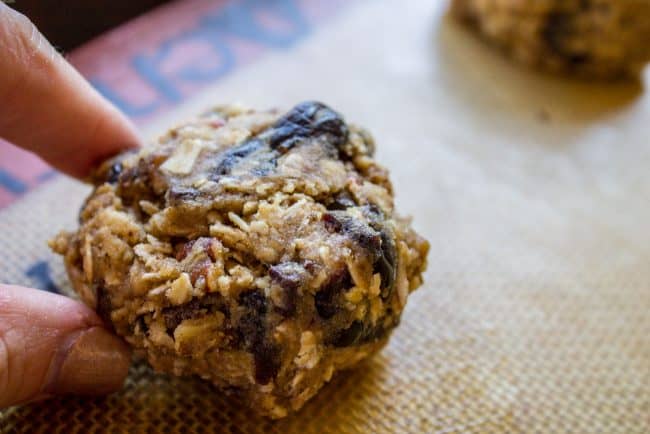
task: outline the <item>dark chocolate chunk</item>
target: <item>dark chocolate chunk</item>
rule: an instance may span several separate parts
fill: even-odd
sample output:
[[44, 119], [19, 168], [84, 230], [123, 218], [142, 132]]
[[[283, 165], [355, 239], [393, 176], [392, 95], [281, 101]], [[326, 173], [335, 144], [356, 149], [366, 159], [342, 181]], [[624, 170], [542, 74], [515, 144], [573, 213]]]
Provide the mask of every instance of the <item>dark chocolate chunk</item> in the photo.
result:
[[118, 181], [119, 177], [122, 172], [123, 168], [122, 164], [118, 162], [119, 163], [114, 163], [109, 169], [106, 176], [106, 182], [111, 183], [109, 184], [114, 184]]
[[359, 245], [370, 252], [374, 260], [381, 255], [381, 238], [380, 233], [373, 229], [373, 228], [344, 211], [330, 211], [324, 214], [322, 218], [326, 228], [329, 232], [340, 233], [347, 235]]
[[277, 306], [283, 315], [288, 316], [295, 314], [297, 294], [307, 275], [305, 268], [300, 264], [293, 262], [280, 263], [269, 268], [269, 274], [273, 283], [279, 285], [282, 289], [282, 298], [280, 306]]
[[266, 305], [266, 297], [261, 293], [254, 290], [250, 291], [244, 292], [239, 295], [239, 304], [248, 310], [261, 315], [265, 314], [267, 310]]
[[364, 332], [364, 326], [361, 321], [355, 320], [348, 328], [341, 331], [337, 335], [332, 343], [336, 347], [347, 347], [353, 345], [357, 343], [362, 339]]
[[335, 315], [341, 308], [339, 301], [340, 295], [353, 286], [352, 279], [347, 268], [343, 268], [333, 275], [328, 281], [315, 295], [314, 300], [316, 309], [320, 317], [324, 319], [329, 319]]
[[257, 383], [262, 385], [267, 384], [276, 376], [279, 371], [281, 363], [281, 353], [278, 347], [274, 345], [265, 344], [261, 344], [254, 347], [252, 351], [253, 351], [255, 370], [254, 376]]
[[136, 324], [142, 334], [147, 335], [149, 329], [144, 318], [144, 314], [136, 318]]
[[573, 37], [576, 31], [572, 12], [556, 12], [549, 15], [546, 24], [541, 33], [543, 39], [550, 50], [565, 59], [567, 63], [573, 66], [578, 66], [590, 61], [590, 57], [589, 53], [576, 51], [569, 42], [571, 37]]
[[336, 294], [330, 287], [326, 287], [328, 288], [322, 289], [315, 294], [315, 306], [320, 317], [324, 319], [329, 319], [336, 314], [338, 310], [338, 306], [334, 298]]
[[357, 343], [360, 344], [364, 344], [378, 341], [386, 336], [390, 329], [385, 327], [381, 325], [376, 325], [378, 326], [366, 328], [361, 338]]
[[368, 220], [370, 224], [375, 230], [379, 230], [385, 219], [384, 214], [380, 207], [372, 203], [368, 203], [360, 208], [363, 214]]
[[102, 284], [97, 284], [95, 285], [96, 303], [97, 303], [96, 308], [97, 313], [104, 322], [109, 325], [113, 323], [111, 321], [111, 316], [112, 306], [110, 296], [108, 292]]
[[194, 298], [183, 305], [164, 308], [162, 312], [168, 334], [172, 335], [175, 328], [185, 319], [194, 319], [216, 311], [225, 311], [225, 304], [221, 295], [217, 293], [211, 293], [199, 298]]
[[145, 158], [140, 158], [136, 166], [126, 169], [123, 168], [121, 173], [118, 178], [117, 187], [117, 192], [126, 206], [128, 206], [141, 200], [148, 200], [156, 203], [166, 190], [166, 181], [157, 171], [159, 163], [163, 160], [163, 156], [155, 155]]
[[361, 247], [369, 251], [372, 256], [376, 257], [380, 256], [381, 242], [381, 235], [369, 226], [358, 220], [354, 219], [349, 226], [345, 227], [345, 229], [352, 239], [356, 241]]
[[390, 297], [395, 282], [397, 266], [397, 255], [396, 248], [392, 231], [388, 228], [384, 222], [384, 214], [380, 208], [374, 204], [369, 204], [361, 207], [363, 213], [369, 221], [372, 228], [380, 233], [381, 241], [380, 253], [373, 265], [373, 273], [380, 273], [382, 291], [381, 295], [384, 300]]
[[231, 170], [241, 161], [248, 156], [264, 147], [264, 143], [258, 139], [251, 139], [229, 149], [222, 154], [222, 158], [221, 160], [213, 171], [213, 178], [218, 178], [218, 177], [230, 174]]
[[162, 312], [166, 327], [169, 334], [172, 335], [175, 329], [183, 320], [197, 318], [207, 313], [207, 309], [201, 305], [200, 300], [196, 298], [182, 305], [163, 309]]
[[280, 366], [280, 351], [278, 347], [270, 342], [266, 335], [265, 318], [267, 311], [267, 299], [263, 294], [257, 291], [249, 291], [239, 295], [239, 304], [244, 310], [240, 318], [238, 328], [239, 339], [244, 342], [245, 349], [252, 352], [254, 358], [255, 368], [255, 380], [260, 384], [267, 384], [272, 378], [276, 376]]
[[258, 138], [253, 138], [238, 145], [224, 152], [221, 160], [212, 172], [211, 179], [217, 180], [222, 176], [229, 175], [236, 166], [246, 160], [250, 160], [253, 164], [251, 174], [258, 176], [265, 176], [273, 172], [277, 166], [278, 153], [268, 148], [266, 143]]
[[342, 191], [334, 197], [332, 201], [327, 205], [327, 210], [346, 210], [347, 208], [354, 207], [357, 205], [351, 195], [346, 191]]
[[267, 310], [266, 297], [258, 291], [249, 291], [239, 295], [239, 303], [243, 311], [239, 320], [237, 331], [240, 341], [244, 342], [244, 347], [250, 351], [257, 346], [262, 345], [265, 339], [266, 329], [264, 320]]
[[379, 273], [381, 278], [381, 296], [384, 300], [390, 297], [395, 283], [397, 266], [397, 255], [395, 243], [392, 237], [386, 229], [385, 229], [380, 232], [381, 236], [381, 254], [374, 264], [373, 269], [374, 273]]
[[261, 177], [266, 176], [274, 172], [277, 167], [277, 160], [279, 156], [277, 152], [273, 150], [267, 150], [260, 152], [255, 155], [255, 164], [251, 171], [251, 174]]
[[572, 54], [567, 57], [567, 62], [573, 66], [578, 66], [587, 63], [591, 60], [591, 56], [589, 54], [583, 53], [579, 53], [575, 54]]
[[297, 105], [282, 117], [268, 130], [264, 132], [261, 136], [268, 139], [269, 146], [273, 149], [277, 149], [280, 153], [285, 153], [304, 140], [322, 137], [329, 143], [338, 149], [346, 143], [348, 135], [348, 129], [342, 117], [337, 113], [322, 103], [313, 101], [308, 101]]
[[344, 211], [331, 211], [324, 213], [322, 219], [328, 232], [346, 234], [360, 246], [368, 252], [372, 260], [374, 272], [380, 274], [381, 278], [382, 298], [387, 299], [392, 292], [396, 276], [397, 257], [396, 248], [392, 234], [382, 223], [383, 214], [374, 204], [364, 207], [364, 214], [371, 216], [371, 226], [355, 218]]
[[553, 13], [549, 15], [545, 25], [541, 33], [543, 41], [546, 43], [550, 50], [558, 53], [563, 56], [565, 51], [564, 43], [563, 42], [567, 34], [570, 23], [570, 17], [563, 13]]
[[269, 274], [273, 282], [278, 284], [284, 288], [296, 290], [303, 282], [305, 275], [305, 271], [302, 265], [295, 262], [285, 262], [269, 267]]
[[296, 106], [271, 126], [256, 136], [223, 152], [221, 159], [212, 171], [211, 179], [216, 180], [231, 173], [234, 168], [245, 160], [253, 162], [250, 173], [256, 176], [265, 176], [276, 170], [278, 157], [305, 141], [317, 138], [325, 138], [325, 142], [335, 149], [333, 155], [337, 154], [339, 148], [347, 141], [348, 131], [347, 127], [341, 116], [324, 105], [316, 102], [306, 102]]
[[167, 195], [166, 199], [170, 205], [179, 204], [186, 201], [195, 200], [199, 195], [199, 191], [194, 188], [188, 187], [183, 187], [178, 185], [174, 185], [167, 191]]
[[387, 334], [388, 330], [381, 325], [373, 327], [358, 320], [356, 320], [351, 323], [349, 327], [336, 333], [330, 343], [336, 347], [347, 347], [355, 345], [360, 345], [376, 341], [382, 338]]

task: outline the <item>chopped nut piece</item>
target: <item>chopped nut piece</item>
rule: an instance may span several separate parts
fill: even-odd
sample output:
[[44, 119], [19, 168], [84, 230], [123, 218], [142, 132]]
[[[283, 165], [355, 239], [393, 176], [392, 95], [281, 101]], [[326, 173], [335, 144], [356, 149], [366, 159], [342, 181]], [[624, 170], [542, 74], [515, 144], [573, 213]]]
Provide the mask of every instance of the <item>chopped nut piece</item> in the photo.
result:
[[186, 273], [182, 273], [179, 278], [174, 281], [171, 286], [166, 292], [166, 297], [170, 300], [172, 304], [177, 305], [183, 304], [191, 299], [192, 295], [192, 285], [190, 280], [190, 276]]

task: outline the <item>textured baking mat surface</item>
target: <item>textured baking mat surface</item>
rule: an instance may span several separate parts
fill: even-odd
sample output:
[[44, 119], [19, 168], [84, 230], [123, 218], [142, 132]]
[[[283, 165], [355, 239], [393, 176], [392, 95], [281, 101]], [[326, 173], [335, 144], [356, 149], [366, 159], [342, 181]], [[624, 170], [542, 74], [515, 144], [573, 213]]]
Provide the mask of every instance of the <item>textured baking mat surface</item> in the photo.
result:
[[[215, 102], [241, 101], [258, 107], [287, 106], [301, 99], [322, 99], [372, 131], [378, 142], [378, 159], [390, 168], [398, 196], [398, 208], [414, 217], [414, 224], [432, 243], [426, 282], [410, 299], [401, 324], [386, 349], [360, 369], [339, 376], [299, 413], [279, 422], [265, 421], [202, 382], [155, 375], [145, 366], [134, 366], [123, 391], [105, 398], [65, 398], [8, 409], [0, 417], [1, 432], [72, 433], [170, 432], [279, 433], [393, 433], [650, 433], [650, 160], [650, 99], [642, 84], [603, 85], [578, 83], [537, 75], [509, 64], [444, 16], [445, 3], [432, 1], [361, 0], [289, 52], [272, 54], [205, 91], [147, 126], [149, 136]], [[0, 213], [1, 281], [69, 291], [60, 260], [48, 252], [45, 241], [63, 227], [72, 228], [87, 188], [59, 176]]]

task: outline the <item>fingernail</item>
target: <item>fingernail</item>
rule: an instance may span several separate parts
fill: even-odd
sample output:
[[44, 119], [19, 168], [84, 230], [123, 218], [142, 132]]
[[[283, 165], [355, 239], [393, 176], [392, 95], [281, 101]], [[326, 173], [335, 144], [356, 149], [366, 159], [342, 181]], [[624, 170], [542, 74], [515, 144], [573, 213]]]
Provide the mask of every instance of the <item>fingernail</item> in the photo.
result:
[[92, 328], [78, 332], [70, 336], [67, 343], [62, 347], [58, 368], [54, 367], [50, 383], [43, 392], [50, 394], [102, 395], [115, 391], [121, 388], [128, 371], [131, 359], [129, 350], [125, 343], [102, 327], [92, 327]]

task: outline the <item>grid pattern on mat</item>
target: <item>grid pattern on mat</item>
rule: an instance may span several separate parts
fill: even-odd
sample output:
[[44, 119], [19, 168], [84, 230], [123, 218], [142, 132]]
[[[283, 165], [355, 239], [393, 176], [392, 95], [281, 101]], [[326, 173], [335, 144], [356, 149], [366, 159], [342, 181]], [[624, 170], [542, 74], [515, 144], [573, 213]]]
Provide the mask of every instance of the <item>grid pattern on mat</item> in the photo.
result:
[[[400, 211], [414, 215], [414, 227], [432, 242], [425, 283], [409, 300], [404, 316], [389, 345], [363, 368], [340, 376], [295, 416], [275, 423], [263, 420], [202, 382], [157, 376], [141, 365], [134, 366], [124, 391], [98, 399], [66, 398], [5, 410], [0, 418], [0, 433], [222, 432], [227, 433], [511, 433], [644, 434], [650, 432], [650, 238], [647, 223], [650, 219], [650, 148], [645, 127], [650, 116], [650, 95], [637, 85], [604, 86], [539, 76], [509, 63], [444, 17], [445, 2], [411, 1], [407, 9], [400, 0], [363, 0], [286, 54], [274, 54], [258, 62], [264, 73], [246, 68], [174, 112], [174, 120], [189, 116], [216, 101], [244, 100], [260, 108], [290, 104], [307, 96], [322, 99], [372, 131], [377, 140], [378, 160], [390, 168]], [[87, 190], [69, 180], [56, 178], [0, 213], [0, 280], [69, 292], [60, 261], [47, 250], [45, 241], [62, 228], [74, 228], [77, 210]]]

